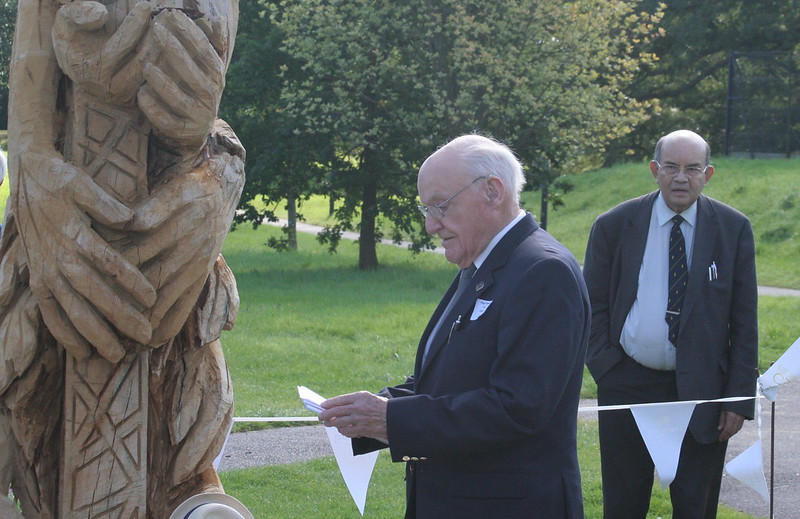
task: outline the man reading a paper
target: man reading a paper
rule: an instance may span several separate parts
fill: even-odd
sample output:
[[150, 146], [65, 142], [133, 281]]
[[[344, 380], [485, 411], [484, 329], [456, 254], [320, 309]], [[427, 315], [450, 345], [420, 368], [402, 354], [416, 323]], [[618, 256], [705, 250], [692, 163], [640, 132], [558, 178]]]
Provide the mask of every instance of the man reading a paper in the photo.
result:
[[338, 396], [323, 402], [320, 420], [352, 439], [355, 454], [389, 447], [393, 461], [407, 463], [407, 518], [508, 518], [537, 516], [552, 519], [583, 518], [582, 496], [576, 445], [577, 408], [590, 323], [589, 299], [579, 267], [572, 254], [537, 224], [533, 217], [519, 208], [519, 196], [524, 180], [521, 164], [506, 146], [482, 136], [472, 135], [456, 138], [429, 157], [418, 172], [418, 189], [427, 232], [440, 236], [447, 260], [462, 268], [427, 324], [419, 344], [413, 375], [402, 384], [382, 390], [378, 395], [362, 392]]

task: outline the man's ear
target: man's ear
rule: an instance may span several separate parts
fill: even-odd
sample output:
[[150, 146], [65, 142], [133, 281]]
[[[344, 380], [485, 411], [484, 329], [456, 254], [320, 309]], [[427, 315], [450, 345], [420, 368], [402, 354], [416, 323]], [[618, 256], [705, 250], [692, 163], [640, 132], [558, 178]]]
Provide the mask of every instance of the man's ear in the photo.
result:
[[505, 190], [502, 181], [496, 177], [489, 177], [486, 182], [485, 195], [488, 201], [493, 205], [502, 203], [505, 197]]
[[656, 178], [657, 180], [658, 170], [658, 166], [655, 160], [651, 160], [649, 166], [650, 164], [650, 169], [655, 179]]

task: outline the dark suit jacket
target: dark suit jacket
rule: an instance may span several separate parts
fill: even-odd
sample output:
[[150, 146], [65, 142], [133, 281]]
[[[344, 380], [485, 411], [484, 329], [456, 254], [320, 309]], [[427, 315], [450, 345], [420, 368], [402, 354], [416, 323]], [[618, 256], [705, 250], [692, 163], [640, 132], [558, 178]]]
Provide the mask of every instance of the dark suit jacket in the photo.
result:
[[[676, 361], [676, 375], [679, 398], [683, 400], [713, 399], [754, 395], [757, 375], [757, 290], [753, 231], [749, 221], [743, 214], [720, 202], [702, 195], [697, 202], [697, 220], [689, 279], [681, 315]], [[587, 247], [584, 272], [592, 303], [592, 328], [587, 364], [594, 379], [601, 384], [603, 375], [626, 355], [619, 341], [623, 326], [637, 293], [639, 271], [644, 253], [652, 207], [658, 191], [623, 203], [598, 217], [591, 231]], [[718, 439], [719, 404], [704, 404], [696, 407], [689, 429], [700, 443], [710, 443]], [[724, 403], [724, 408], [753, 418], [754, 401]], [[708, 271], [713, 262], [717, 267], [718, 277], [710, 281]]]
[[[441, 334], [442, 340], [432, 346], [424, 368], [420, 362], [428, 336], [458, 284], [454, 281], [431, 318], [419, 344], [414, 376], [401, 385], [383, 391], [389, 397], [387, 423], [392, 460], [407, 461], [408, 518], [480, 518], [539, 517], [551, 519], [583, 517], [580, 476], [576, 453], [576, 416], [589, 331], [590, 311], [588, 296], [578, 264], [570, 252], [541, 228], [529, 214], [500, 239], [443, 325], [448, 329], [460, 314], [462, 323], [447, 342], [447, 333]], [[478, 318], [469, 320], [479, 299], [492, 302]], [[360, 453], [375, 447], [374, 441], [356, 440], [353, 449]]]

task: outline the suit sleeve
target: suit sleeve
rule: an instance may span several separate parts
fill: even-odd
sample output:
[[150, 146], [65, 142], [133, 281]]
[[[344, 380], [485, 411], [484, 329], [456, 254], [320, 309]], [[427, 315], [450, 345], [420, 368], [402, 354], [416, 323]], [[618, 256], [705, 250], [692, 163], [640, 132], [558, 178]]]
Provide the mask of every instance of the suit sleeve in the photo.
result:
[[599, 380], [608, 370], [622, 358], [622, 352], [616, 341], [611, 338], [611, 292], [612, 266], [614, 261], [615, 243], [607, 234], [606, 229], [600, 220], [596, 220], [590, 232], [586, 250], [583, 273], [589, 294], [592, 310], [592, 322], [586, 364], [595, 381]]
[[[754, 395], [757, 377], [758, 345], [757, 306], [758, 302], [754, 239], [751, 224], [746, 219], [740, 233], [735, 260], [733, 287], [729, 320], [729, 352], [728, 375], [723, 397]], [[741, 414], [752, 420], [754, 413], [754, 401], [728, 403], [724, 405], [725, 409]]]
[[[381, 390], [377, 395], [390, 399], [398, 397], [403, 397], [413, 395], [414, 379], [413, 375], [408, 377], [403, 384], [387, 387]], [[353, 438], [351, 443], [354, 455], [359, 455], [386, 448], [388, 445], [376, 439], [370, 438]]]

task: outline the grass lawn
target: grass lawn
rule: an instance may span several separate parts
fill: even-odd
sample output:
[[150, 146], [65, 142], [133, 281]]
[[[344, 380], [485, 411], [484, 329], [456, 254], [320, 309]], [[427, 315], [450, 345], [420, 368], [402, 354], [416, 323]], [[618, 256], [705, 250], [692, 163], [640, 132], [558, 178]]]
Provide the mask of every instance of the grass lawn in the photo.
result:
[[[310, 414], [301, 407], [295, 388], [301, 383], [326, 396], [363, 389], [374, 390], [401, 381], [412, 369], [417, 342], [428, 317], [457, 270], [440, 255], [428, 252], [415, 256], [398, 247], [379, 246], [380, 269], [366, 273], [357, 270], [357, 245], [344, 240], [337, 254], [330, 255], [311, 236], [300, 234], [299, 252], [279, 253], [263, 246], [269, 235], [277, 235], [278, 229], [266, 226], [255, 230], [243, 225], [226, 239], [225, 256], [236, 274], [242, 303], [235, 329], [222, 337], [234, 384], [237, 416], [304, 416]], [[260, 518], [359, 517], [340, 476], [333, 457], [285, 466], [263, 467], [222, 473], [227, 492], [243, 501]], [[796, 317], [800, 312], [800, 299], [786, 297], [760, 298], [761, 367], [763, 372], [797, 337]], [[397, 518], [403, 514], [403, 468], [382, 454], [378, 460], [368, 496], [365, 518]], [[581, 424], [579, 444], [587, 518], [601, 518], [600, 471], [595, 422]], [[652, 517], [670, 517], [669, 495], [657, 488], [651, 506]], [[749, 517], [726, 510], [719, 513], [722, 519]], [[586, 382], [583, 396], [594, 397], [594, 384]]]

